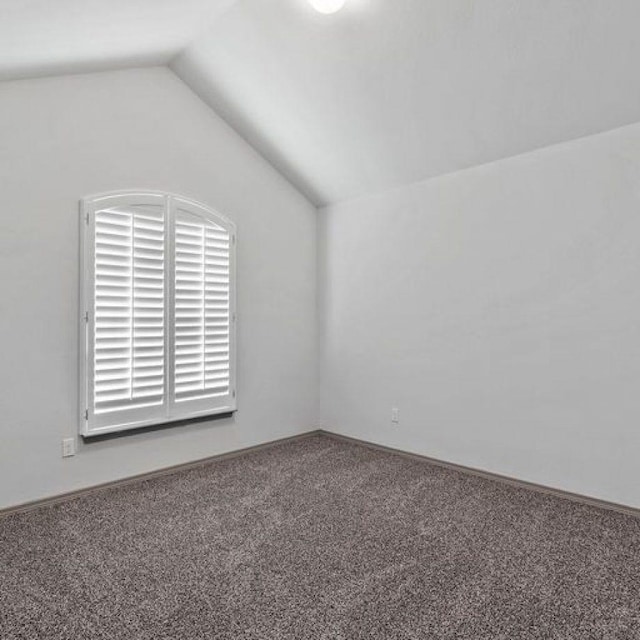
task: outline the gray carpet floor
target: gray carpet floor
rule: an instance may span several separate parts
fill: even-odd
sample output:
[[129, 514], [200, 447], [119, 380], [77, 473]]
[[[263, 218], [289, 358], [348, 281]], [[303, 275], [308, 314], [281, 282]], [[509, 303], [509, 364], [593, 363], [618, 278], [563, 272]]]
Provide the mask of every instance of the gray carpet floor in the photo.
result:
[[579, 504], [320, 436], [316, 436], [175, 474], [107, 490], [51, 507], [0, 518], [0, 635], [2, 639], [182, 640], [201, 639], [552, 639], [573, 640], [640, 639], [640, 519]]

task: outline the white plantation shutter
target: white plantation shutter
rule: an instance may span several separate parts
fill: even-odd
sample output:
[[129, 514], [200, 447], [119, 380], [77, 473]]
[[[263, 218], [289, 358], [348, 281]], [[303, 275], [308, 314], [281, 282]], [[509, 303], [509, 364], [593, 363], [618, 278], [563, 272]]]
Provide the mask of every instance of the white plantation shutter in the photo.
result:
[[176, 199], [173, 216], [175, 228], [174, 348], [175, 356], [173, 397], [176, 404], [188, 403], [196, 407], [206, 404], [227, 404], [232, 393], [231, 364], [231, 271], [232, 233], [219, 222], [215, 222], [207, 212], [198, 206]]
[[121, 193], [83, 200], [83, 309], [81, 397], [81, 432], [86, 436], [203, 415], [235, 410], [235, 321], [234, 262], [235, 232], [231, 223], [202, 205], [171, 195], [148, 193]]
[[163, 209], [157, 206], [134, 205], [126, 207], [113, 207], [95, 212], [95, 251], [94, 342], [95, 358], [94, 405], [96, 414], [127, 407], [162, 404], [164, 396], [164, 258], [165, 226]]

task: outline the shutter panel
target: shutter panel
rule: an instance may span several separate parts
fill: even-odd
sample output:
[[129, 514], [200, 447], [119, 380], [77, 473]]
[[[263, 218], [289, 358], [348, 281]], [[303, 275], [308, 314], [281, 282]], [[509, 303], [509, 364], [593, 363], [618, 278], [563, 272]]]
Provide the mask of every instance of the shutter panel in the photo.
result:
[[106, 197], [95, 202], [90, 222], [93, 278], [91, 283], [89, 315], [92, 321], [88, 337], [90, 341], [90, 369], [89, 427], [98, 431], [164, 415], [166, 411], [166, 274], [165, 255], [166, 233], [165, 199], [159, 196], [130, 196]]
[[230, 224], [203, 207], [177, 198], [174, 207], [174, 334], [173, 343], [174, 353], [173, 400], [176, 407], [187, 406], [194, 411], [218, 408], [234, 409], [233, 374], [233, 294], [232, 287], [233, 267], [233, 233]]

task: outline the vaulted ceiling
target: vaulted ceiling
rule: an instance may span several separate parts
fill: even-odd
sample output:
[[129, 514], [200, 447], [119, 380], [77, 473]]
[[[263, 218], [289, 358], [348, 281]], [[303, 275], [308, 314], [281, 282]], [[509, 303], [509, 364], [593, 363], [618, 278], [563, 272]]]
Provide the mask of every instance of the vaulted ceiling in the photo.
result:
[[0, 0], [0, 78], [121, 66], [170, 63], [174, 71], [317, 205], [395, 187], [640, 120], [640, 37], [640, 1], [631, 0], [348, 0], [345, 10], [331, 16], [316, 14], [304, 0]]
[[6, 79], [70, 73], [131, 66], [166, 64], [208, 27], [219, 13], [230, 6], [234, 0], [0, 0], [0, 80]]

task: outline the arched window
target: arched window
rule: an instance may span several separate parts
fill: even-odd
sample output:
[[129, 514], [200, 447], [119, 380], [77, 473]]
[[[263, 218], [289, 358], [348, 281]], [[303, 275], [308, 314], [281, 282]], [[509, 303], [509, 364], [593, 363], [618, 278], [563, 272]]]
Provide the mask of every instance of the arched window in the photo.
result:
[[113, 193], [86, 198], [81, 202], [82, 223], [81, 365], [80, 386], [81, 434], [89, 436], [206, 415], [233, 412], [236, 408], [235, 369], [235, 226], [228, 220], [202, 204], [171, 194], [139, 191]]

